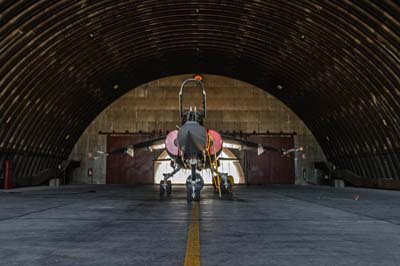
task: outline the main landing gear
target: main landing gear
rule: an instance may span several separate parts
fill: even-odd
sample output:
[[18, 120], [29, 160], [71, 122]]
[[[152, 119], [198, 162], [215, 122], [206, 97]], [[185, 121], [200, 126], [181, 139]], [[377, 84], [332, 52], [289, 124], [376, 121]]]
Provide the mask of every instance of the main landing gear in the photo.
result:
[[169, 196], [171, 194], [172, 190], [172, 184], [170, 180], [161, 180], [160, 185], [160, 195], [164, 195], [165, 193]]
[[226, 173], [218, 173], [217, 175], [213, 176], [212, 182], [214, 189], [217, 193], [221, 193], [220, 195], [221, 199], [223, 194], [227, 195], [232, 196], [233, 192], [234, 180], [233, 176], [229, 175]]
[[181, 170], [181, 168], [180, 167], [176, 167], [171, 173], [165, 173], [163, 174], [164, 178], [165, 179], [160, 181], [160, 186], [159, 191], [160, 189], [160, 195], [164, 195], [165, 193], [169, 196], [171, 194], [172, 190], [172, 184], [170, 180], [168, 179], [170, 178], [176, 174], [177, 172]]

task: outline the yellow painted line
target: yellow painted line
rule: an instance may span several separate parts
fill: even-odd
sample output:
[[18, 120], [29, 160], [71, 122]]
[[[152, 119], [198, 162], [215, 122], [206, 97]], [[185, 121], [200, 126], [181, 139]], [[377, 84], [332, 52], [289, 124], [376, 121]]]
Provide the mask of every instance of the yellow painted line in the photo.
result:
[[184, 266], [200, 266], [200, 243], [199, 220], [199, 202], [193, 202], [192, 209], [192, 221], [190, 225], [189, 226], [187, 242], [185, 259], [184, 262]]

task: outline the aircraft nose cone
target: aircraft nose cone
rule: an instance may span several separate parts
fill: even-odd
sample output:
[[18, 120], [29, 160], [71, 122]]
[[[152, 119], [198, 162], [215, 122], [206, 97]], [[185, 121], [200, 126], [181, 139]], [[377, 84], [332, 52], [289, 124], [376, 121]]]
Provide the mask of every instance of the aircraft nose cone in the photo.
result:
[[196, 155], [205, 148], [207, 139], [207, 134], [205, 128], [196, 122], [186, 122], [180, 129], [178, 133], [178, 143], [180, 148], [185, 154], [189, 156]]

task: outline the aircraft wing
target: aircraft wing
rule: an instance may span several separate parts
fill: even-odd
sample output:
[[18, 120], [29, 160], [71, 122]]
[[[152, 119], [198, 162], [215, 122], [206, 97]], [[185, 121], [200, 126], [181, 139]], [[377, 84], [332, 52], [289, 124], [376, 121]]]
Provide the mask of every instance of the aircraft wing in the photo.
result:
[[107, 154], [107, 155], [120, 154], [127, 154], [132, 157], [134, 157], [135, 151], [139, 151], [140, 150], [145, 151], [149, 151], [151, 152], [157, 150], [161, 150], [165, 149], [165, 140], [166, 136], [162, 136], [162, 137], [155, 138], [150, 140], [131, 145], [128, 145], [128, 146], [115, 149], [108, 153]]
[[288, 155], [291, 153], [302, 151], [303, 149], [302, 147], [295, 149], [296, 148], [289, 149], [287, 150], [282, 148], [278, 148], [249, 141], [240, 139], [234, 138], [230, 136], [222, 136], [223, 140], [223, 147], [231, 149], [244, 150], [257, 152], [258, 156], [264, 153], [265, 151], [276, 152], [280, 153], [284, 156]]

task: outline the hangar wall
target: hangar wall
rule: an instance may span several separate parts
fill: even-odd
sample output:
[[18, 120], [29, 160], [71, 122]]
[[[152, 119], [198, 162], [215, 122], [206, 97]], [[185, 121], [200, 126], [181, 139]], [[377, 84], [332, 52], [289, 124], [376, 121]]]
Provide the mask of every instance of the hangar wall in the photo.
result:
[[[306, 169], [307, 180], [313, 181], [312, 162], [326, 159], [318, 143], [305, 125], [288, 107], [271, 95], [260, 89], [247, 83], [226, 77], [211, 75], [203, 75], [207, 94], [207, 118], [205, 123], [207, 127], [222, 131], [232, 131], [248, 133], [264, 133], [268, 131], [272, 133], [282, 132], [287, 133], [296, 132], [295, 143], [296, 147], [303, 146], [307, 152], [305, 158], [295, 158], [296, 184], [304, 184], [302, 173]], [[106, 149], [106, 135], [99, 135], [99, 131], [108, 132], [140, 132], [146, 132], [172, 130], [180, 121], [178, 111], [178, 98], [179, 88], [183, 80], [194, 75], [179, 75], [161, 79], [147, 83], [127, 93], [108, 107], [92, 122], [79, 139], [70, 155], [70, 159], [81, 160], [81, 167], [73, 172], [72, 180], [76, 183], [90, 183], [91, 179], [86, 175], [89, 167], [94, 169], [94, 183], [105, 183], [106, 165], [104, 157], [97, 160], [88, 159], [88, 153]], [[196, 91], [189, 91], [191, 98], [197, 96]]]

